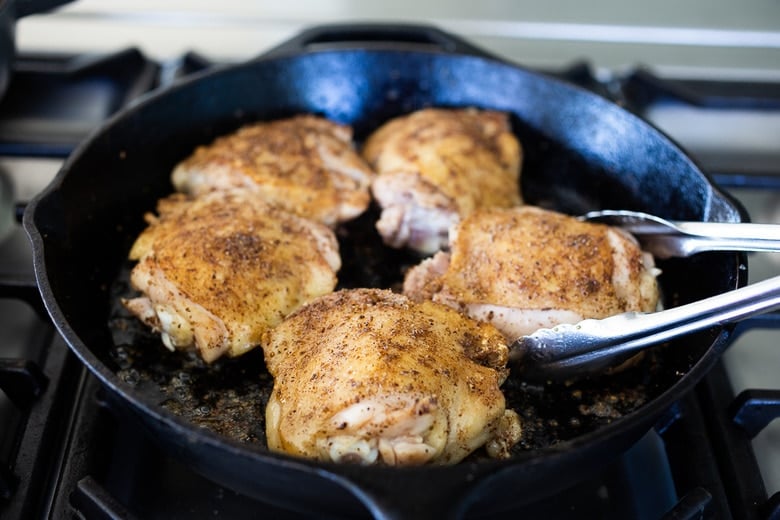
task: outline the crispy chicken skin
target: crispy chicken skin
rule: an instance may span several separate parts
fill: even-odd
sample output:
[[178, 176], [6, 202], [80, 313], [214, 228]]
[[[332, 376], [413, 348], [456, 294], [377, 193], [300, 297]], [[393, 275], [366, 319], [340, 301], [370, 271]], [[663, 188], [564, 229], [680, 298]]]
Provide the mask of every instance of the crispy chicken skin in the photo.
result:
[[271, 206], [253, 192], [237, 190], [212, 192], [192, 200], [180, 193], [158, 201], [158, 216], [147, 215], [148, 227], [139, 235], [129, 254], [130, 260], [138, 260], [131, 273], [130, 282], [142, 296], [123, 300], [125, 307], [160, 334], [164, 343], [170, 350], [195, 348], [207, 363], [223, 355], [238, 356], [257, 346], [263, 333], [305, 302], [333, 290], [340, 263], [336, 238], [329, 228]]
[[269, 200], [299, 215], [319, 221], [329, 226], [354, 218], [362, 213], [370, 203], [369, 185], [374, 174], [354, 149], [351, 128], [317, 116], [301, 115], [286, 119], [249, 124], [229, 135], [219, 137], [209, 145], [201, 146], [175, 167], [172, 176], [173, 185], [179, 191], [194, 195], [217, 189], [250, 188], [259, 192]]
[[410, 269], [405, 278], [403, 292], [416, 301], [430, 299], [453, 307], [476, 319], [492, 323], [503, 332], [508, 342], [541, 328], [564, 323], [575, 323], [587, 318], [601, 318], [628, 311], [653, 312], [657, 307], [659, 294], [652, 256], [641, 251], [633, 237], [618, 229], [599, 224], [581, 222], [573, 217], [530, 206], [516, 208], [480, 210], [461, 221], [452, 231], [450, 253], [442, 252]]
[[372, 192], [383, 212], [376, 226], [386, 243], [395, 248], [407, 247], [423, 254], [432, 254], [447, 245], [448, 229], [459, 219], [482, 207], [511, 207], [521, 203], [519, 182], [522, 153], [521, 145], [512, 133], [507, 113], [487, 110], [429, 108], [390, 120], [369, 136], [362, 151], [364, 157], [378, 174], [371, 185]]
[[499, 387], [507, 375], [508, 348], [501, 335], [493, 326], [468, 319], [448, 307], [430, 302], [414, 303], [402, 295], [379, 289], [355, 289], [333, 292], [304, 306], [267, 334], [264, 350], [267, 367], [274, 378], [274, 387], [266, 411], [266, 434], [270, 450], [327, 461], [393, 465], [452, 464], [485, 444], [491, 456], [506, 456], [510, 446], [518, 441], [521, 429], [517, 414], [505, 408], [504, 397]]

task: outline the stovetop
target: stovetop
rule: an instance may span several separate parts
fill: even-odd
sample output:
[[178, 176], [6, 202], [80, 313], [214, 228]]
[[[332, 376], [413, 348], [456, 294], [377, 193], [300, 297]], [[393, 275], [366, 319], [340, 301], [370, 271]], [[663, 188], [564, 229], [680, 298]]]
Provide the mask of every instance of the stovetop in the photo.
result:
[[[4, 518], [203, 518], [210, 515], [231, 518], [303, 518], [311, 516], [247, 498], [208, 480], [162, 452], [148, 437], [128, 427], [123, 416], [107, 400], [98, 382], [83, 368], [53, 329], [40, 305], [32, 277], [29, 245], [17, 221], [22, 206], [53, 177], [65, 156], [102, 120], [143, 93], [166, 86], [177, 78], [212, 65], [198, 54], [185, 54], [168, 63], [151, 60], [134, 48], [108, 55], [78, 56], [45, 54], [22, 56], [8, 95], [0, 103], [0, 170], [3, 174], [5, 231], [0, 227], [0, 388], [0, 515]], [[677, 404], [640, 442], [602, 472], [558, 496], [507, 514], [513, 516], [568, 518], [780, 518], [780, 424], [771, 422], [778, 412], [780, 352], [776, 348], [780, 318], [770, 316], [754, 321], [697, 389]], [[691, 132], [693, 118], [731, 117], [741, 113], [739, 130], [764, 134], [780, 121], [780, 85], [761, 82], [662, 80], [644, 69], [610, 77], [597, 76], [585, 62], [562, 68], [544, 71], [591, 88], [648, 118], [686, 146], [713, 178], [744, 204], [755, 221], [780, 223], [780, 159], [758, 139], [746, 149], [733, 142], [716, 144]], [[751, 282], [779, 273], [780, 257], [757, 253], [749, 258]], [[675, 126], [681, 116], [686, 124]]]

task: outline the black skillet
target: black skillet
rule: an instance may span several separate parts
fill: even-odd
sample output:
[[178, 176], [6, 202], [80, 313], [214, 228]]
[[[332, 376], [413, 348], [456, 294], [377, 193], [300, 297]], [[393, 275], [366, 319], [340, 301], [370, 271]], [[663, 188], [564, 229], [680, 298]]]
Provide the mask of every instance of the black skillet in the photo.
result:
[[[73, 153], [50, 186], [28, 206], [23, 223], [33, 242], [35, 271], [46, 308], [70, 347], [108, 389], [108, 394], [166, 449], [215, 482], [260, 499], [320, 515], [359, 516], [368, 508], [375, 517], [427, 518], [463, 515], [469, 507], [478, 514], [496, 513], [554, 493], [582, 479], [619, 456], [654, 426], [655, 421], [711, 368], [727, 344], [733, 329], [720, 327], [675, 340], [658, 355], [664, 377], [648, 382], [655, 390], [650, 400], [638, 409], [596, 429], [546, 447], [519, 452], [507, 461], [474, 460], [450, 467], [392, 468], [325, 464], [269, 453], [262, 445], [242, 443], [194, 426], [161, 406], [159, 394], [117, 376], [117, 366], [106, 353], [116, 346], [109, 324], [115, 297], [112, 288], [123, 267], [130, 243], [143, 226], [141, 215], [172, 190], [168, 177], [173, 165], [196, 147], [249, 121], [277, 118], [303, 112], [321, 114], [354, 127], [358, 140], [389, 117], [427, 106], [478, 106], [508, 111], [525, 149], [522, 190], [527, 201], [576, 214], [601, 207], [635, 209], [679, 220], [740, 221], [745, 216], [673, 142], [640, 119], [596, 95], [490, 56], [458, 38], [428, 26], [325, 26], [305, 32], [255, 61], [205, 72], [142, 100], [112, 118]], [[736, 288], [746, 283], [745, 258], [740, 254], [712, 253], [660, 264], [666, 306], [688, 302]]]

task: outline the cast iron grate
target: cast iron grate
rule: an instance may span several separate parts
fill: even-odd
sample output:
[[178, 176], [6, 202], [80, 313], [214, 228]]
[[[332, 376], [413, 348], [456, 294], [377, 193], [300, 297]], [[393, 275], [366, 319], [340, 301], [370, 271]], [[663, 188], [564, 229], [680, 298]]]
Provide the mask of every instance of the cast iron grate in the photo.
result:
[[131, 48], [107, 55], [82, 56], [22, 53], [15, 62], [11, 83], [0, 104], [0, 155], [6, 156], [65, 157], [100, 123], [132, 100], [157, 86], [159, 65], [145, 57], [139, 50]]

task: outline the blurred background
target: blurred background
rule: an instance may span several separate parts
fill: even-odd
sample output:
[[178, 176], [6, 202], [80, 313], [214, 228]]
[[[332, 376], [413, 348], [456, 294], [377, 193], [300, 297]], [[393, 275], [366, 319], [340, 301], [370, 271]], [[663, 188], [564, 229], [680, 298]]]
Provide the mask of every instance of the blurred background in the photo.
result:
[[499, 0], [440, 2], [420, 0], [397, 0], [393, 2], [349, 0], [314, 0], [281, 2], [225, 0], [125, 1], [77, 0], [53, 13], [21, 19], [16, 29], [19, 49], [51, 51], [52, 47], [73, 52], [112, 50], [130, 45], [137, 46], [145, 53], [159, 59], [173, 58], [186, 51], [195, 51], [217, 61], [248, 59], [310, 25], [331, 22], [378, 20], [431, 23], [474, 41], [515, 62], [531, 66], [551, 66], [583, 58], [597, 68], [619, 70], [639, 64], [652, 66], [658, 74], [699, 77], [780, 78], [780, 0], [732, 1], [657, 0], [652, 2], [549, 0], [542, 2]]

